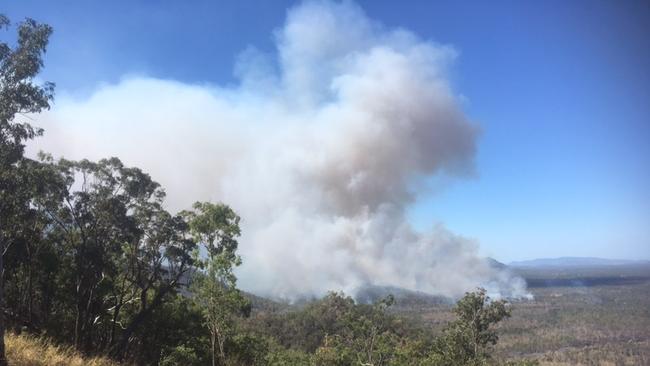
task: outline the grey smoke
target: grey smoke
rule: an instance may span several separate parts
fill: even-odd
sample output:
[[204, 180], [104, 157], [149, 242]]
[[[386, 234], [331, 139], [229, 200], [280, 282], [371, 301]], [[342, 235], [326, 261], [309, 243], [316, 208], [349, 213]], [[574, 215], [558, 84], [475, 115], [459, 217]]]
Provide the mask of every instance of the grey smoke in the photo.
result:
[[275, 33], [277, 52], [271, 56], [250, 48], [243, 52], [235, 69], [240, 83], [233, 87], [193, 85], [147, 77], [127, 76], [118, 84], [101, 86], [86, 100], [60, 96], [53, 111], [38, 117], [38, 124], [46, 128], [46, 136], [30, 146], [32, 152], [40, 149], [70, 158], [119, 156], [128, 164], [144, 168], [167, 189], [170, 210], [186, 209], [195, 200], [223, 201], [231, 205], [243, 217], [243, 235], [239, 244], [244, 263], [238, 272], [242, 288], [257, 293], [289, 298], [322, 294], [329, 290], [352, 291], [367, 284], [394, 286], [454, 297], [481, 284], [497, 295], [524, 296], [525, 283], [502, 269], [492, 268], [478, 253], [477, 244], [435, 224], [426, 233], [415, 230], [406, 219], [406, 211], [431, 175], [472, 176], [478, 129], [459, 109], [459, 100], [448, 84], [447, 69], [456, 57], [455, 49], [426, 41], [403, 29], [389, 29], [369, 19], [358, 6], [350, 3], [308, 2], [289, 10], [285, 25]]

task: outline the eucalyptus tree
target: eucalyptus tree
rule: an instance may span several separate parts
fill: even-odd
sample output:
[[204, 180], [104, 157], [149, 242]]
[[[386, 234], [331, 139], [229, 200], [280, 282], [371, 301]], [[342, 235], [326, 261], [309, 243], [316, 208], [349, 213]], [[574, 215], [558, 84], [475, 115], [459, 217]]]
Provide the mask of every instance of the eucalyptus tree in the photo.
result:
[[[138, 233], [137, 237], [126, 243], [121, 263], [123, 267], [121, 272], [126, 284], [125, 288], [131, 297], [135, 294], [136, 302], [123, 301], [115, 304], [125, 306], [128, 312], [119, 341], [115, 342], [111, 339], [111, 354], [118, 359], [124, 358], [128, 353], [136, 331], [142, 328], [155, 310], [159, 308], [181, 289], [187, 287], [187, 281], [194, 264], [194, 258], [192, 254], [197, 246], [189, 233], [189, 226], [182, 215], [173, 215], [162, 208], [164, 192], [156, 188], [153, 193], [153, 199], [142, 200], [132, 210]], [[139, 347], [144, 348], [148, 347], [141, 337]], [[116, 325], [115, 316], [111, 324]]]
[[15, 224], [4, 234], [13, 245], [7, 247], [4, 255], [5, 265], [4, 279], [6, 283], [5, 290], [5, 301], [12, 318], [12, 323], [36, 330], [44, 328], [53, 312], [51, 307], [58, 291], [55, 284], [52, 280], [58, 271], [58, 255], [50, 234], [54, 223], [44, 208], [57, 206], [61, 199], [61, 193], [64, 186], [60, 176], [46, 165], [30, 159], [22, 159], [15, 175], [18, 184], [13, 192], [14, 200], [30, 203], [22, 209], [14, 212], [11, 222]]
[[488, 363], [491, 357], [490, 348], [498, 342], [498, 335], [494, 327], [499, 322], [511, 316], [510, 308], [505, 300], [492, 300], [487, 294], [485, 289], [480, 288], [476, 291], [467, 293], [458, 301], [453, 309], [457, 319], [447, 325], [443, 335], [435, 340], [435, 346], [429, 360], [434, 364], [447, 365], [483, 365]]
[[246, 315], [251, 306], [236, 287], [236, 277], [232, 270], [241, 264], [241, 258], [236, 253], [238, 245], [237, 238], [241, 233], [239, 225], [240, 218], [230, 207], [224, 204], [215, 204], [207, 202], [196, 202], [193, 206], [193, 210], [184, 212], [184, 216], [188, 219], [191, 231], [196, 241], [200, 243], [204, 249], [204, 258], [197, 252], [198, 263], [200, 270], [195, 274], [191, 288], [193, 298], [202, 311], [204, 316], [206, 326], [210, 333], [212, 360], [212, 366], [217, 365], [217, 355], [219, 364], [224, 365], [226, 361], [224, 345], [234, 332], [234, 318], [239, 315]]
[[313, 359], [315, 364], [368, 365], [378, 366], [393, 364], [394, 358], [399, 341], [395, 319], [387, 312], [394, 302], [394, 297], [390, 295], [372, 304], [355, 304], [351, 298], [347, 298], [340, 294], [332, 293], [325, 300], [321, 306], [325, 306], [326, 310], [336, 317], [327, 323], [339, 323], [338, 329], [331, 329], [325, 336], [319, 348], [315, 351]]
[[142, 346], [133, 335], [143, 326], [154, 310], [160, 306], [183, 285], [182, 280], [192, 267], [195, 244], [189, 233], [189, 226], [181, 215], [172, 215], [163, 208], [165, 192], [150, 176], [137, 168], [127, 167], [117, 158], [104, 159], [96, 162], [86, 160], [72, 161], [63, 159], [56, 161], [44, 155], [41, 164], [56, 172], [64, 186], [57, 198], [44, 202], [38, 206], [53, 223], [46, 233], [57, 246], [62, 269], [57, 275], [60, 279], [60, 302], [71, 316], [59, 332], [70, 336], [77, 348], [95, 351], [103, 349], [116, 358], [124, 358], [133, 346]]
[[59, 290], [73, 303], [68, 304], [69, 308], [74, 309], [71, 332], [74, 345], [81, 348], [90, 348], [95, 340], [96, 330], [101, 325], [109, 304], [106, 300], [111, 290], [113, 280], [118, 274], [119, 270], [116, 259], [120, 257], [124, 243], [134, 239], [138, 234], [135, 222], [129, 211], [137, 201], [149, 193], [143, 188], [131, 188], [133, 184], [144, 185], [148, 182], [135, 182], [128, 172], [117, 158], [95, 162], [84, 160], [77, 162], [62, 159], [56, 163], [50, 158], [42, 162], [49, 165], [59, 173], [66, 186], [59, 202], [54, 202], [52, 206], [42, 206], [55, 224], [48, 234], [57, 237], [62, 261], [67, 269], [59, 274], [68, 285]]
[[[18, 212], [27, 209], [29, 205], [22, 195], [14, 194], [20, 186], [20, 180], [17, 176], [23, 155], [25, 141], [42, 134], [42, 130], [33, 127], [25, 121], [25, 114], [36, 113], [48, 108], [53, 97], [54, 84], [50, 83], [40, 85], [34, 82], [34, 78], [40, 71], [43, 66], [43, 57], [52, 29], [29, 18], [17, 25], [18, 35], [14, 46], [4, 41], [0, 42], [0, 242], [0, 366], [6, 365], [4, 342], [5, 333], [3, 280], [4, 268], [3, 257], [8, 246], [12, 244], [12, 235], [20, 224]], [[0, 14], [0, 28], [7, 29], [10, 25], [9, 18]]]

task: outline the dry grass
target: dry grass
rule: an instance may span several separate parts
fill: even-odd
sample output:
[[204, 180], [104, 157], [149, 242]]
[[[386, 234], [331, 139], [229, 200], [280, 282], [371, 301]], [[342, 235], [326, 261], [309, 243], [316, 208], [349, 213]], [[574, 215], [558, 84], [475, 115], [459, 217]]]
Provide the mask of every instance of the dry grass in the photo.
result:
[[512, 318], [502, 324], [500, 341], [496, 349], [502, 357], [513, 358], [520, 356], [538, 359], [542, 365], [650, 365], [650, 282], [639, 284], [629, 285], [581, 287], [583, 288], [559, 287], [534, 289], [535, 301], [515, 304]]
[[[542, 366], [571, 366], [575, 365], [594, 366], [650, 365], [650, 275], [646, 269], [643, 281], [625, 281], [624, 273], [594, 273], [592, 278], [615, 279], [615, 283], [607, 282], [585, 286], [554, 286], [531, 288], [536, 298], [532, 301], [514, 302], [512, 317], [499, 326], [499, 341], [494, 353], [499, 360], [530, 359], [538, 360]], [[430, 306], [409, 307], [402, 311], [405, 315], [412, 316], [431, 327], [438, 330], [451, 315], [450, 306]], [[586, 274], [570, 274], [564, 276], [575, 276], [586, 282], [593, 279]], [[554, 280], [560, 276], [549, 277]]]
[[118, 364], [107, 359], [97, 357], [89, 358], [83, 357], [73, 349], [69, 347], [64, 347], [55, 345], [46, 340], [23, 335], [17, 335], [8, 333], [5, 338], [7, 357], [10, 365], [15, 366], [118, 366]]

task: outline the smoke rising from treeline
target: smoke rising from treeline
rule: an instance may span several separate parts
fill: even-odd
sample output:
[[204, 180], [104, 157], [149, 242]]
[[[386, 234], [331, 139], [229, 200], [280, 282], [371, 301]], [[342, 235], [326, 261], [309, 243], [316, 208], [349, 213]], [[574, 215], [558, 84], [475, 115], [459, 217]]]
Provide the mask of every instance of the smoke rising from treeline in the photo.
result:
[[352, 291], [367, 284], [396, 286], [455, 297], [482, 284], [493, 293], [516, 296], [525, 293], [524, 281], [493, 267], [478, 255], [477, 244], [435, 224], [426, 233], [415, 230], [406, 219], [406, 212], [427, 177], [435, 175], [465, 176], [472, 175], [478, 129], [463, 113], [447, 79], [447, 69], [456, 57], [454, 49], [428, 42], [403, 29], [389, 29], [369, 19], [359, 7], [350, 3], [308, 2], [289, 10], [285, 25], [274, 33], [278, 52], [269, 55], [251, 48], [243, 52], [235, 69], [240, 83], [234, 86], [192, 85], [147, 77], [126, 77], [119, 84], [100, 87], [87, 99], [59, 97], [54, 110], [37, 118], [37, 123], [46, 129], [45, 136], [30, 147], [70, 158], [119, 156], [126, 163], [143, 168], [167, 189], [170, 210], [187, 208], [196, 200], [224, 201], [243, 217], [240, 250], [244, 263], [238, 272], [241, 288], [261, 294], [290, 298], [322, 294], [329, 290]]

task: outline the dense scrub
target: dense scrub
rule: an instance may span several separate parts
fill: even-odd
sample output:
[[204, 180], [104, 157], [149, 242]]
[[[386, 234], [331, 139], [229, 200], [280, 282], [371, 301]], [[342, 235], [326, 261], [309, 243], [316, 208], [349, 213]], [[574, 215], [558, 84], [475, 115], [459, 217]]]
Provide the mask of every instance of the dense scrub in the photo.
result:
[[[493, 326], [511, 314], [508, 305], [502, 301], [491, 301], [482, 290], [468, 294], [455, 305], [454, 309], [457, 319], [447, 324], [439, 335], [434, 335], [431, 328], [424, 327], [392, 314], [388, 311], [394, 300], [391, 295], [372, 304], [358, 304], [351, 298], [339, 293], [331, 293], [322, 299], [283, 311], [256, 311], [248, 318], [241, 318], [237, 323], [237, 333], [227, 344], [229, 354], [225, 364], [234, 365], [471, 365], [493, 364], [492, 350], [498, 339]], [[186, 346], [171, 350], [162, 363], [183, 360], [183, 364], [203, 364], [197, 350]]]

